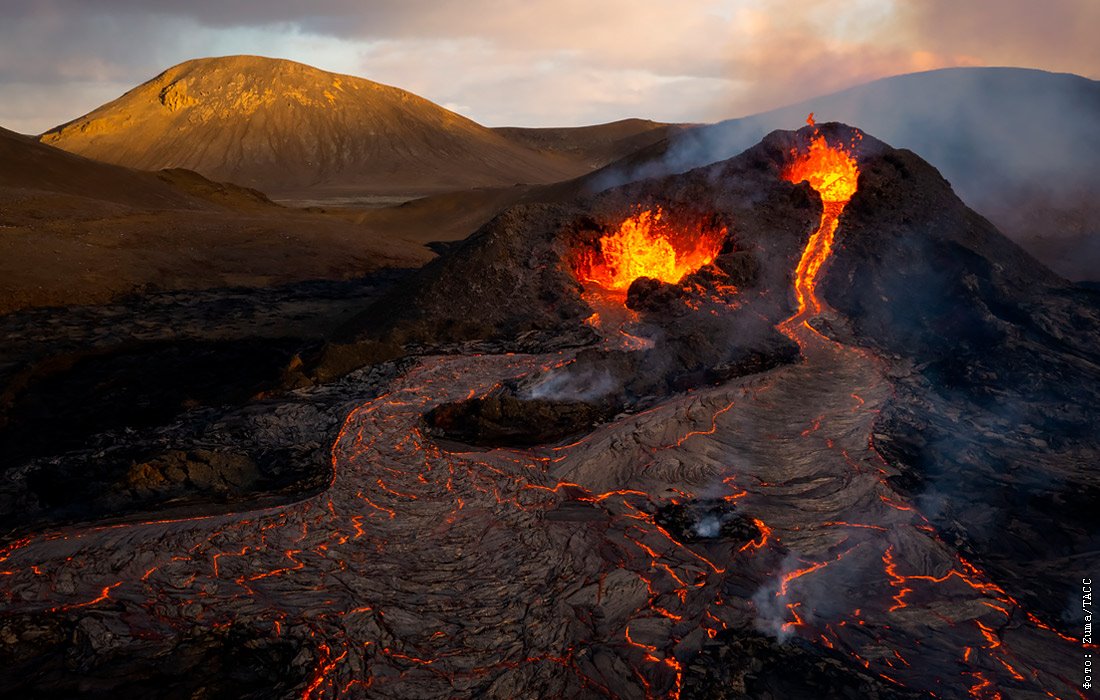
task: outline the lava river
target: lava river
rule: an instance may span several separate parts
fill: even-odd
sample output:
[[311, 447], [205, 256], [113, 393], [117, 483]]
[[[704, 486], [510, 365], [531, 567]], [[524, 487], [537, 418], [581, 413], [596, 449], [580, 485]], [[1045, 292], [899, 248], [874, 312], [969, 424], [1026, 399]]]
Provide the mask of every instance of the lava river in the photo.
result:
[[[883, 480], [891, 469], [873, 449], [872, 423], [891, 392], [888, 364], [868, 353], [831, 342], [810, 327], [812, 317], [831, 312], [814, 291], [843, 203], [827, 209], [795, 277], [799, 312], [782, 326], [803, 347], [803, 362], [669, 399], [646, 412], [619, 418], [570, 445], [527, 450], [444, 451], [420, 432], [420, 416], [435, 405], [488, 391], [501, 380], [570, 361], [571, 354], [427, 357], [378, 398], [351, 412], [332, 451], [333, 481], [324, 494], [284, 507], [208, 518], [59, 531], [15, 542], [0, 554], [6, 612], [77, 617], [111, 629], [117, 648], [137, 648], [198, 629], [230, 625], [254, 635], [299, 638], [313, 651], [313, 671], [296, 692], [303, 698], [578, 697], [678, 697], [689, 657], [726, 628], [758, 630], [782, 639], [796, 635], [846, 656], [889, 682], [946, 697], [1074, 697], [1078, 692], [1063, 672], [1071, 643], [1042, 625], [940, 539], [919, 513]], [[763, 535], [747, 545], [715, 539], [685, 545], [654, 521], [656, 505], [693, 497], [723, 498], [757, 521]]]

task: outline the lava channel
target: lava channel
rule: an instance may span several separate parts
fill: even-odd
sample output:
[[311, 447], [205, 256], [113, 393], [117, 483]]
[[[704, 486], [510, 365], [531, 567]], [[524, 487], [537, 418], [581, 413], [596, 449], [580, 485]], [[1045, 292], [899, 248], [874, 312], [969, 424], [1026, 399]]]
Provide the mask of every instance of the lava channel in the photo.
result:
[[[824, 304], [816, 292], [820, 274], [831, 253], [840, 216], [857, 189], [859, 172], [856, 160], [849, 150], [841, 145], [830, 145], [819, 131], [815, 130], [808, 149], [804, 152], [792, 151], [793, 160], [783, 172], [783, 178], [792, 183], [807, 182], [821, 197], [823, 209], [819, 226], [810, 237], [795, 271], [794, 290], [797, 302], [797, 312], [784, 323], [789, 327], [794, 324], [805, 324], [811, 316], [822, 313]], [[812, 113], [807, 120], [811, 127], [814, 123]]]

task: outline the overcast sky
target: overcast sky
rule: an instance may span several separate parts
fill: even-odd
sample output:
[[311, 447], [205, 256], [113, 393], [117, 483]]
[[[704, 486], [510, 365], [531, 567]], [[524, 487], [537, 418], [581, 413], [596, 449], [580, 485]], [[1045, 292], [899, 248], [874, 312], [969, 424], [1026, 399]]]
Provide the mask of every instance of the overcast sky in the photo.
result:
[[1100, 78], [1100, 0], [609, 0], [466, 0], [462, 2], [399, 0], [0, 0], [0, 126], [33, 134], [79, 116], [183, 60], [211, 55], [250, 54], [287, 58], [405, 88], [487, 125], [579, 125], [636, 116], [665, 121], [710, 121], [749, 114], [885, 76], [947, 66], [1000, 65], [1030, 67]]

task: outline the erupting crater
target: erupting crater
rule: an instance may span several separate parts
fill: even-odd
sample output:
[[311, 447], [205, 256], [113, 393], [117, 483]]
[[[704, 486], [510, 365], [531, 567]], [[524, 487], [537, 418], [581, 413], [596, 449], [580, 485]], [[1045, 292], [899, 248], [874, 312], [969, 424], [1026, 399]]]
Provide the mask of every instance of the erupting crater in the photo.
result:
[[645, 325], [639, 312], [675, 309], [674, 314], [698, 310], [703, 302], [727, 303], [739, 290], [732, 284], [715, 284], [715, 279], [701, 283], [696, 274], [704, 270], [714, 272], [722, 282], [728, 282], [729, 275], [718, 266], [730, 231], [716, 214], [686, 213], [677, 205], [674, 213], [667, 213], [660, 207], [634, 204], [634, 213], [621, 221], [617, 228], [603, 235], [590, 231], [584, 239], [574, 242], [568, 263], [572, 276], [583, 286], [582, 299], [594, 312], [587, 320], [610, 344], [628, 350], [652, 349], [653, 341], [646, 337]]
[[678, 283], [685, 276], [713, 262], [719, 252], [727, 233], [726, 227], [712, 226], [700, 222], [693, 226], [671, 224], [659, 207], [642, 211], [625, 219], [616, 232], [602, 236], [598, 242], [598, 249], [589, 248], [579, 251], [573, 261], [573, 270], [578, 280], [595, 284], [607, 290], [625, 293], [637, 278], [646, 277], [673, 284]]

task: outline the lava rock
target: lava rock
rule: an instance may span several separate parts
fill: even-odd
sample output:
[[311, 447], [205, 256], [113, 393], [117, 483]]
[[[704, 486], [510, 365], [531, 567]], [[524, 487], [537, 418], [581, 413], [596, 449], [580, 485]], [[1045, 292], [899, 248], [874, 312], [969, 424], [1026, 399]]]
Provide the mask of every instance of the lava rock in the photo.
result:
[[743, 631], [722, 631], [686, 664], [681, 695], [684, 700], [782, 700], [788, 698], [833, 698], [851, 700], [930, 700], [931, 695], [903, 689], [874, 676], [836, 652], [816, 647], [798, 637], [782, 644], [770, 637]]
[[626, 298], [626, 307], [636, 311], [646, 311], [667, 314], [681, 315], [689, 310], [684, 304], [685, 293], [682, 287], [646, 277], [638, 277], [629, 287]]
[[429, 411], [423, 419], [430, 435], [466, 444], [484, 446], [528, 446], [552, 442], [590, 430], [595, 424], [614, 416], [615, 404], [602, 404], [571, 400], [525, 399], [503, 391], [455, 403], [444, 404]]
[[747, 251], [737, 251], [729, 253], [724, 253], [715, 258], [714, 266], [721, 270], [727, 278], [727, 283], [742, 289], [747, 289], [755, 287], [761, 277], [761, 264], [754, 253]]
[[151, 697], [179, 700], [198, 698], [238, 698], [255, 700], [287, 696], [304, 683], [312, 669], [310, 659], [295, 663], [306, 645], [292, 638], [266, 638], [253, 629], [233, 627], [222, 631], [200, 632], [164, 640], [151, 638], [136, 646], [126, 624], [116, 618], [105, 622], [93, 617], [78, 622], [54, 617], [44, 620], [31, 615], [7, 618], [0, 626], [0, 661], [9, 672], [5, 693], [13, 697], [56, 699], [78, 697], [99, 700], [136, 700]]
[[134, 464], [127, 474], [125, 486], [135, 491], [139, 497], [166, 497], [191, 490], [209, 493], [243, 495], [253, 489], [262, 477], [255, 463], [245, 454], [204, 450], [170, 451], [151, 460]]
[[844, 321], [828, 327], [842, 342], [869, 347], [898, 366], [895, 398], [885, 407], [876, 426], [875, 443], [893, 467], [892, 484], [917, 502], [925, 516], [1007, 591], [1052, 624], [1072, 633], [1063, 618], [1065, 602], [1074, 595], [1065, 564], [1095, 549], [1098, 527], [1095, 508], [1084, 504], [1096, 495], [1095, 467], [1100, 450], [1100, 295], [1056, 277], [960, 200], [937, 171], [913, 152], [883, 149], [862, 160], [859, 188], [843, 214], [833, 252], [818, 289]]
[[576, 197], [553, 204], [521, 204], [508, 209], [343, 325], [324, 349], [306, 360], [303, 374], [315, 381], [328, 381], [376, 359], [383, 349], [452, 346], [459, 343], [486, 342], [507, 346], [522, 335], [536, 333], [543, 350], [581, 346], [594, 340], [586, 322], [594, 311], [582, 297], [584, 286], [571, 268], [578, 250], [589, 250], [639, 209], [660, 209], [665, 215], [728, 230], [717, 263], [676, 285], [639, 281], [628, 303], [660, 317], [701, 316], [700, 309], [675, 303], [690, 283], [701, 283], [707, 295], [721, 297], [714, 287], [776, 290], [775, 294], [745, 296], [733, 305], [744, 305], [743, 315], [755, 314], [776, 323], [790, 314], [790, 277], [806, 241], [820, 217], [821, 202], [808, 186], [787, 184], [780, 176], [782, 166], [798, 137], [780, 134], [737, 158], [679, 175], [634, 182], [590, 196], [580, 189], [566, 189]]
[[721, 499], [700, 499], [666, 504], [658, 508], [654, 517], [656, 522], [674, 535], [679, 541], [692, 542], [708, 540], [728, 540], [738, 544], [742, 544], [758, 539], [762, 534], [759, 528], [752, 519], [738, 512], [735, 506]]

